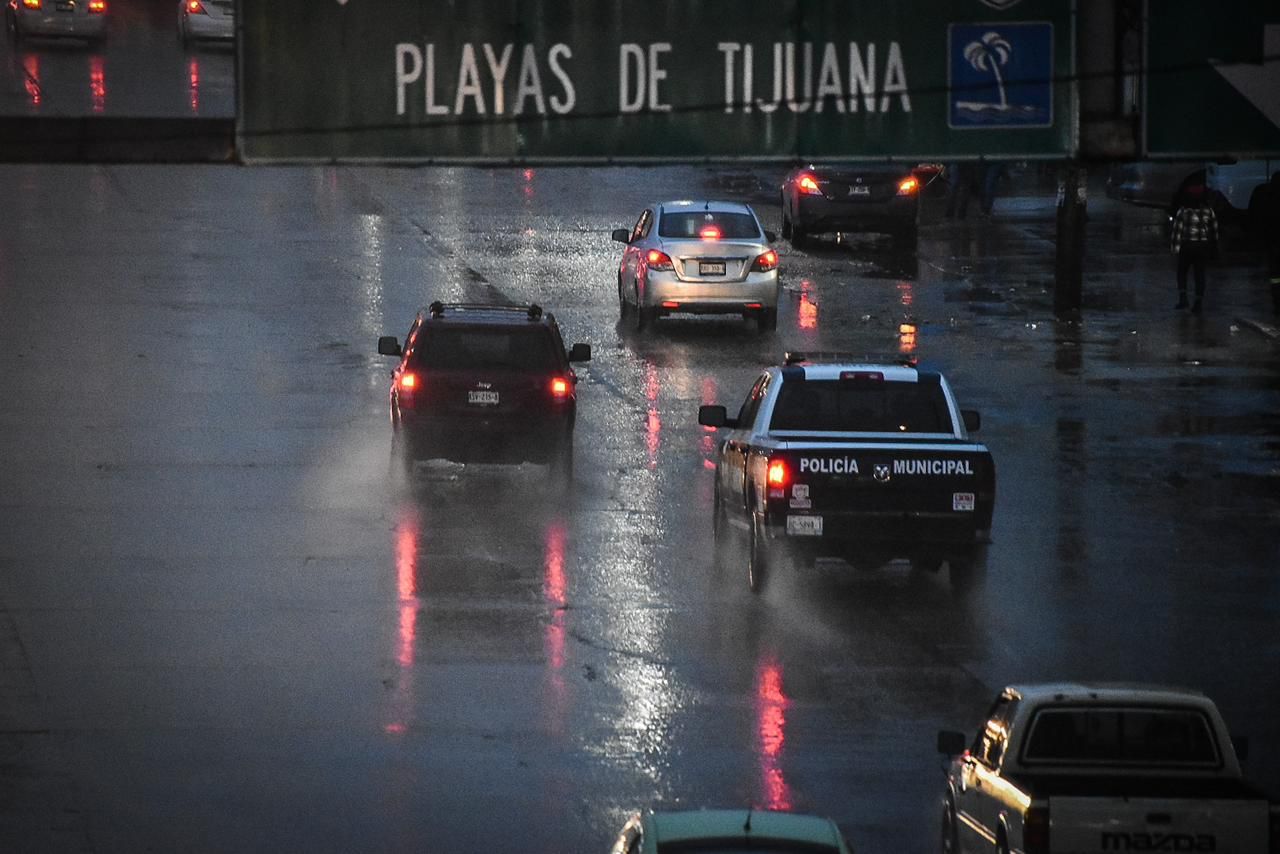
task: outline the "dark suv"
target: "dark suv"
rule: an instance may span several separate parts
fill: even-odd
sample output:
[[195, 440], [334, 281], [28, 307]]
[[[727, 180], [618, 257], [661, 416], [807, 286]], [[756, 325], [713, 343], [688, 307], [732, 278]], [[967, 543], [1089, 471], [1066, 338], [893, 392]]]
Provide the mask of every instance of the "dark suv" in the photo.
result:
[[579, 343], [566, 351], [556, 319], [536, 305], [516, 306], [433, 303], [418, 312], [402, 347], [392, 335], [379, 338], [378, 353], [401, 358], [391, 377], [390, 410], [396, 450], [411, 473], [417, 460], [444, 459], [458, 462], [519, 463], [527, 461], [548, 464], [556, 477], [566, 483], [571, 478], [577, 378], [569, 363], [590, 360], [590, 345]]

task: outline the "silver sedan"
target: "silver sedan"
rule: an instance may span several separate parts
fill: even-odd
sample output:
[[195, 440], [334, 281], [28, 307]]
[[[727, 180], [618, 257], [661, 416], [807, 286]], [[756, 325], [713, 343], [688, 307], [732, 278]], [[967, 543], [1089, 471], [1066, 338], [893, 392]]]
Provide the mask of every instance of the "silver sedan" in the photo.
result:
[[6, 16], [6, 28], [14, 40], [26, 37], [63, 37], [98, 42], [106, 38], [107, 30], [107, 0], [8, 0], [5, 8]]
[[764, 230], [751, 206], [732, 201], [666, 201], [646, 207], [631, 229], [616, 229], [611, 236], [626, 246], [618, 271], [618, 294], [621, 318], [640, 331], [659, 317], [675, 313], [737, 314], [756, 319], [760, 332], [776, 329], [779, 294], [778, 253], [768, 245], [776, 236]]
[[179, 35], [182, 42], [187, 45], [198, 40], [230, 42], [234, 39], [235, 27], [234, 0], [180, 0], [178, 10]]

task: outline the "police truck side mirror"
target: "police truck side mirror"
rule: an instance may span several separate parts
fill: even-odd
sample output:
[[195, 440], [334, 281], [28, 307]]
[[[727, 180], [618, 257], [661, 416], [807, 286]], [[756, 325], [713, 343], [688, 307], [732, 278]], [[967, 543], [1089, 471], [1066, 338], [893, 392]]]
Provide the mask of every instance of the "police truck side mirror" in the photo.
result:
[[722, 427], [736, 427], [736, 419], [728, 419], [725, 406], [720, 405], [704, 405], [699, 407], [698, 420], [700, 425], [717, 428]]
[[955, 756], [964, 752], [967, 747], [967, 739], [963, 732], [941, 730], [937, 735], [937, 748], [938, 752], [948, 756]]
[[398, 356], [402, 355], [402, 351], [397, 339], [393, 336], [381, 336], [378, 340], [378, 354], [388, 356]]
[[967, 431], [978, 431], [981, 426], [981, 417], [979, 412], [975, 410], [961, 410], [962, 419], [964, 426]]
[[585, 362], [591, 360], [591, 348], [590, 344], [584, 343], [576, 343], [572, 345], [567, 357], [569, 362]]
[[615, 229], [612, 233], [612, 239], [617, 242], [626, 243], [630, 243], [630, 231], [626, 229]]

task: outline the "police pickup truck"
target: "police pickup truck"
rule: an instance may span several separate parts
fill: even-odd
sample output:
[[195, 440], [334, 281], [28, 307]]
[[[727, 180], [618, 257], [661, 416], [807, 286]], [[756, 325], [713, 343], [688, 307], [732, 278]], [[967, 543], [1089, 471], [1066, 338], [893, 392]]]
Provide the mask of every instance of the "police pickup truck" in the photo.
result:
[[699, 424], [728, 430], [720, 442], [716, 464], [714, 527], [718, 565], [724, 567], [744, 558], [751, 590], [759, 592], [773, 571], [821, 556], [838, 556], [857, 566], [875, 567], [901, 557], [934, 571], [949, 562], [953, 585], [968, 578], [984, 564], [996, 493], [994, 464], [988, 450], [967, 436], [980, 425], [979, 413], [959, 409], [945, 377], [909, 363], [866, 363], [826, 354], [788, 354], [783, 365], [766, 369], [753, 384], [736, 417], [730, 418], [722, 405], [701, 406]]
[[1108, 684], [1036, 684], [1010, 686], [1000, 693], [972, 743], [961, 732], [939, 731], [938, 750], [950, 758], [943, 806], [941, 844], [942, 852], [998, 852], [1002, 854], [1091, 854], [1095, 852], [1201, 852], [1274, 854], [1280, 850], [1280, 809], [1243, 778], [1238, 758], [1245, 753], [1243, 739], [1234, 744], [1214, 703], [1200, 692], [1163, 686]]

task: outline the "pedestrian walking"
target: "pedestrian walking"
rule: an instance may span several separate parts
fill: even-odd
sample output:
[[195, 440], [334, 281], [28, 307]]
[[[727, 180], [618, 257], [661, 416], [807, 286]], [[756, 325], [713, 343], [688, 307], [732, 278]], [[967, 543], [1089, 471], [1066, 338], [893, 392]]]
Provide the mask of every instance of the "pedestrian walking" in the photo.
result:
[[1262, 239], [1267, 258], [1267, 264], [1270, 290], [1274, 316], [1280, 317], [1280, 169], [1272, 174], [1263, 200], [1262, 217]]
[[1219, 237], [1217, 218], [1209, 202], [1207, 193], [1203, 183], [1186, 187], [1186, 194], [1182, 205], [1175, 214], [1172, 226], [1170, 247], [1177, 260], [1178, 301], [1174, 309], [1187, 309], [1187, 274], [1190, 269], [1195, 279], [1195, 299], [1191, 306], [1192, 313], [1200, 314], [1205, 289], [1206, 263], [1216, 257]]

